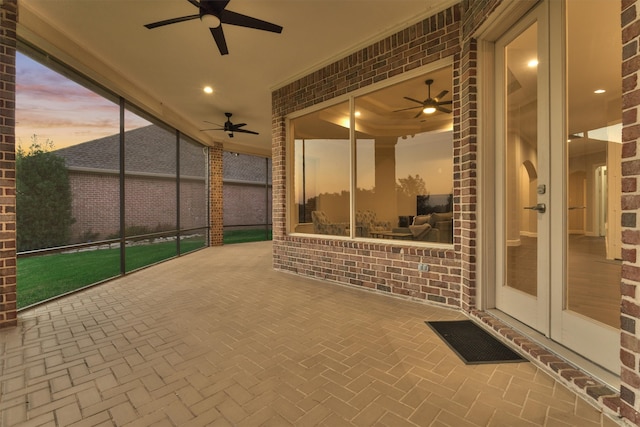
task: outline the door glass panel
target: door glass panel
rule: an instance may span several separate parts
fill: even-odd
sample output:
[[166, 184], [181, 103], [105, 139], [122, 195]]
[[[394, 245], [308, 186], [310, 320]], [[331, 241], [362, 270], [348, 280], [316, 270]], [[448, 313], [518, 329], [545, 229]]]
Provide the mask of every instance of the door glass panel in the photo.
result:
[[537, 152], [538, 148], [537, 133], [537, 91], [538, 87], [537, 66], [537, 24], [533, 24], [505, 47], [506, 76], [505, 81], [506, 106], [505, 169], [505, 208], [506, 266], [505, 285], [533, 296], [537, 296], [537, 214], [535, 210], [525, 208], [535, 206], [537, 202]]
[[621, 266], [620, 211], [621, 187], [621, 84], [619, 68], [610, 64], [621, 64], [621, 51], [619, 4], [606, 0], [589, 0], [587, 7], [584, 0], [567, 0], [567, 86], [568, 90], [567, 117], [568, 130], [567, 145], [568, 160], [566, 180], [567, 192], [567, 283], [565, 308], [619, 329]]

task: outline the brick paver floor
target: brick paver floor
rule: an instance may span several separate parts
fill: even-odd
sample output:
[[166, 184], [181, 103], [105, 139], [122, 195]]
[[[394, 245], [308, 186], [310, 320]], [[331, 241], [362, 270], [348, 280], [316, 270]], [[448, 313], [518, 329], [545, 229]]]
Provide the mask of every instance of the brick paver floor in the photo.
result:
[[0, 331], [0, 398], [1, 426], [353, 426], [612, 426], [617, 424], [530, 363], [465, 366], [423, 322], [464, 318], [461, 313], [274, 271], [271, 266], [270, 241], [205, 249], [19, 313], [19, 327]]

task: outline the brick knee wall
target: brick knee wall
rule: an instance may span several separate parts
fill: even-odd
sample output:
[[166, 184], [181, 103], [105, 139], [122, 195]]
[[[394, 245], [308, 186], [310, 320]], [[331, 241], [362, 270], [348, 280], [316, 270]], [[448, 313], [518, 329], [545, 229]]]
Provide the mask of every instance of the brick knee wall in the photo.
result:
[[0, 4], [0, 328], [17, 325], [16, 281], [16, 256], [15, 187], [15, 77], [17, 5], [17, 0], [2, 0]]

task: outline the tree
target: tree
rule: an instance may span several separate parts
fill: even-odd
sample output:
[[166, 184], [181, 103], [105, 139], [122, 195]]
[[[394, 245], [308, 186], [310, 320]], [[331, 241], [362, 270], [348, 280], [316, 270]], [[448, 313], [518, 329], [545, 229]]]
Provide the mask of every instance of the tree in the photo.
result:
[[422, 195], [427, 193], [426, 186], [424, 181], [419, 174], [416, 174], [415, 177], [409, 174], [406, 178], [398, 178], [397, 191], [401, 194], [408, 197], [414, 197], [417, 195]]
[[68, 244], [70, 236], [70, 227], [74, 222], [71, 209], [72, 197], [68, 173], [64, 159], [51, 152], [53, 144], [49, 139], [41, 144], [36, 134], [31, 137], [31, 145], [27, 151], [20, 146], [17, 151], [16, 166], [16, 192], [17, 250], [21, 251], [60, 246]]

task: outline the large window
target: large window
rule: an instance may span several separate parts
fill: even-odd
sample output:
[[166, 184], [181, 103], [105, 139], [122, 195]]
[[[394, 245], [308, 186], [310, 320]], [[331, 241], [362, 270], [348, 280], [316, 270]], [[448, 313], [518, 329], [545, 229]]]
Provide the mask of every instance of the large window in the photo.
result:
[[452, 106], [451, 97], [452, 75], [450, 66], [405, 81], [353, 99], [353, 112], [348, 101], [293, 119], [290, 128], [294, 137], [294, 202], [292, 232], [311, 233], [360, 238], [399, 239], [421, 242], [451, 244], [453, 240], [453, 187]]

